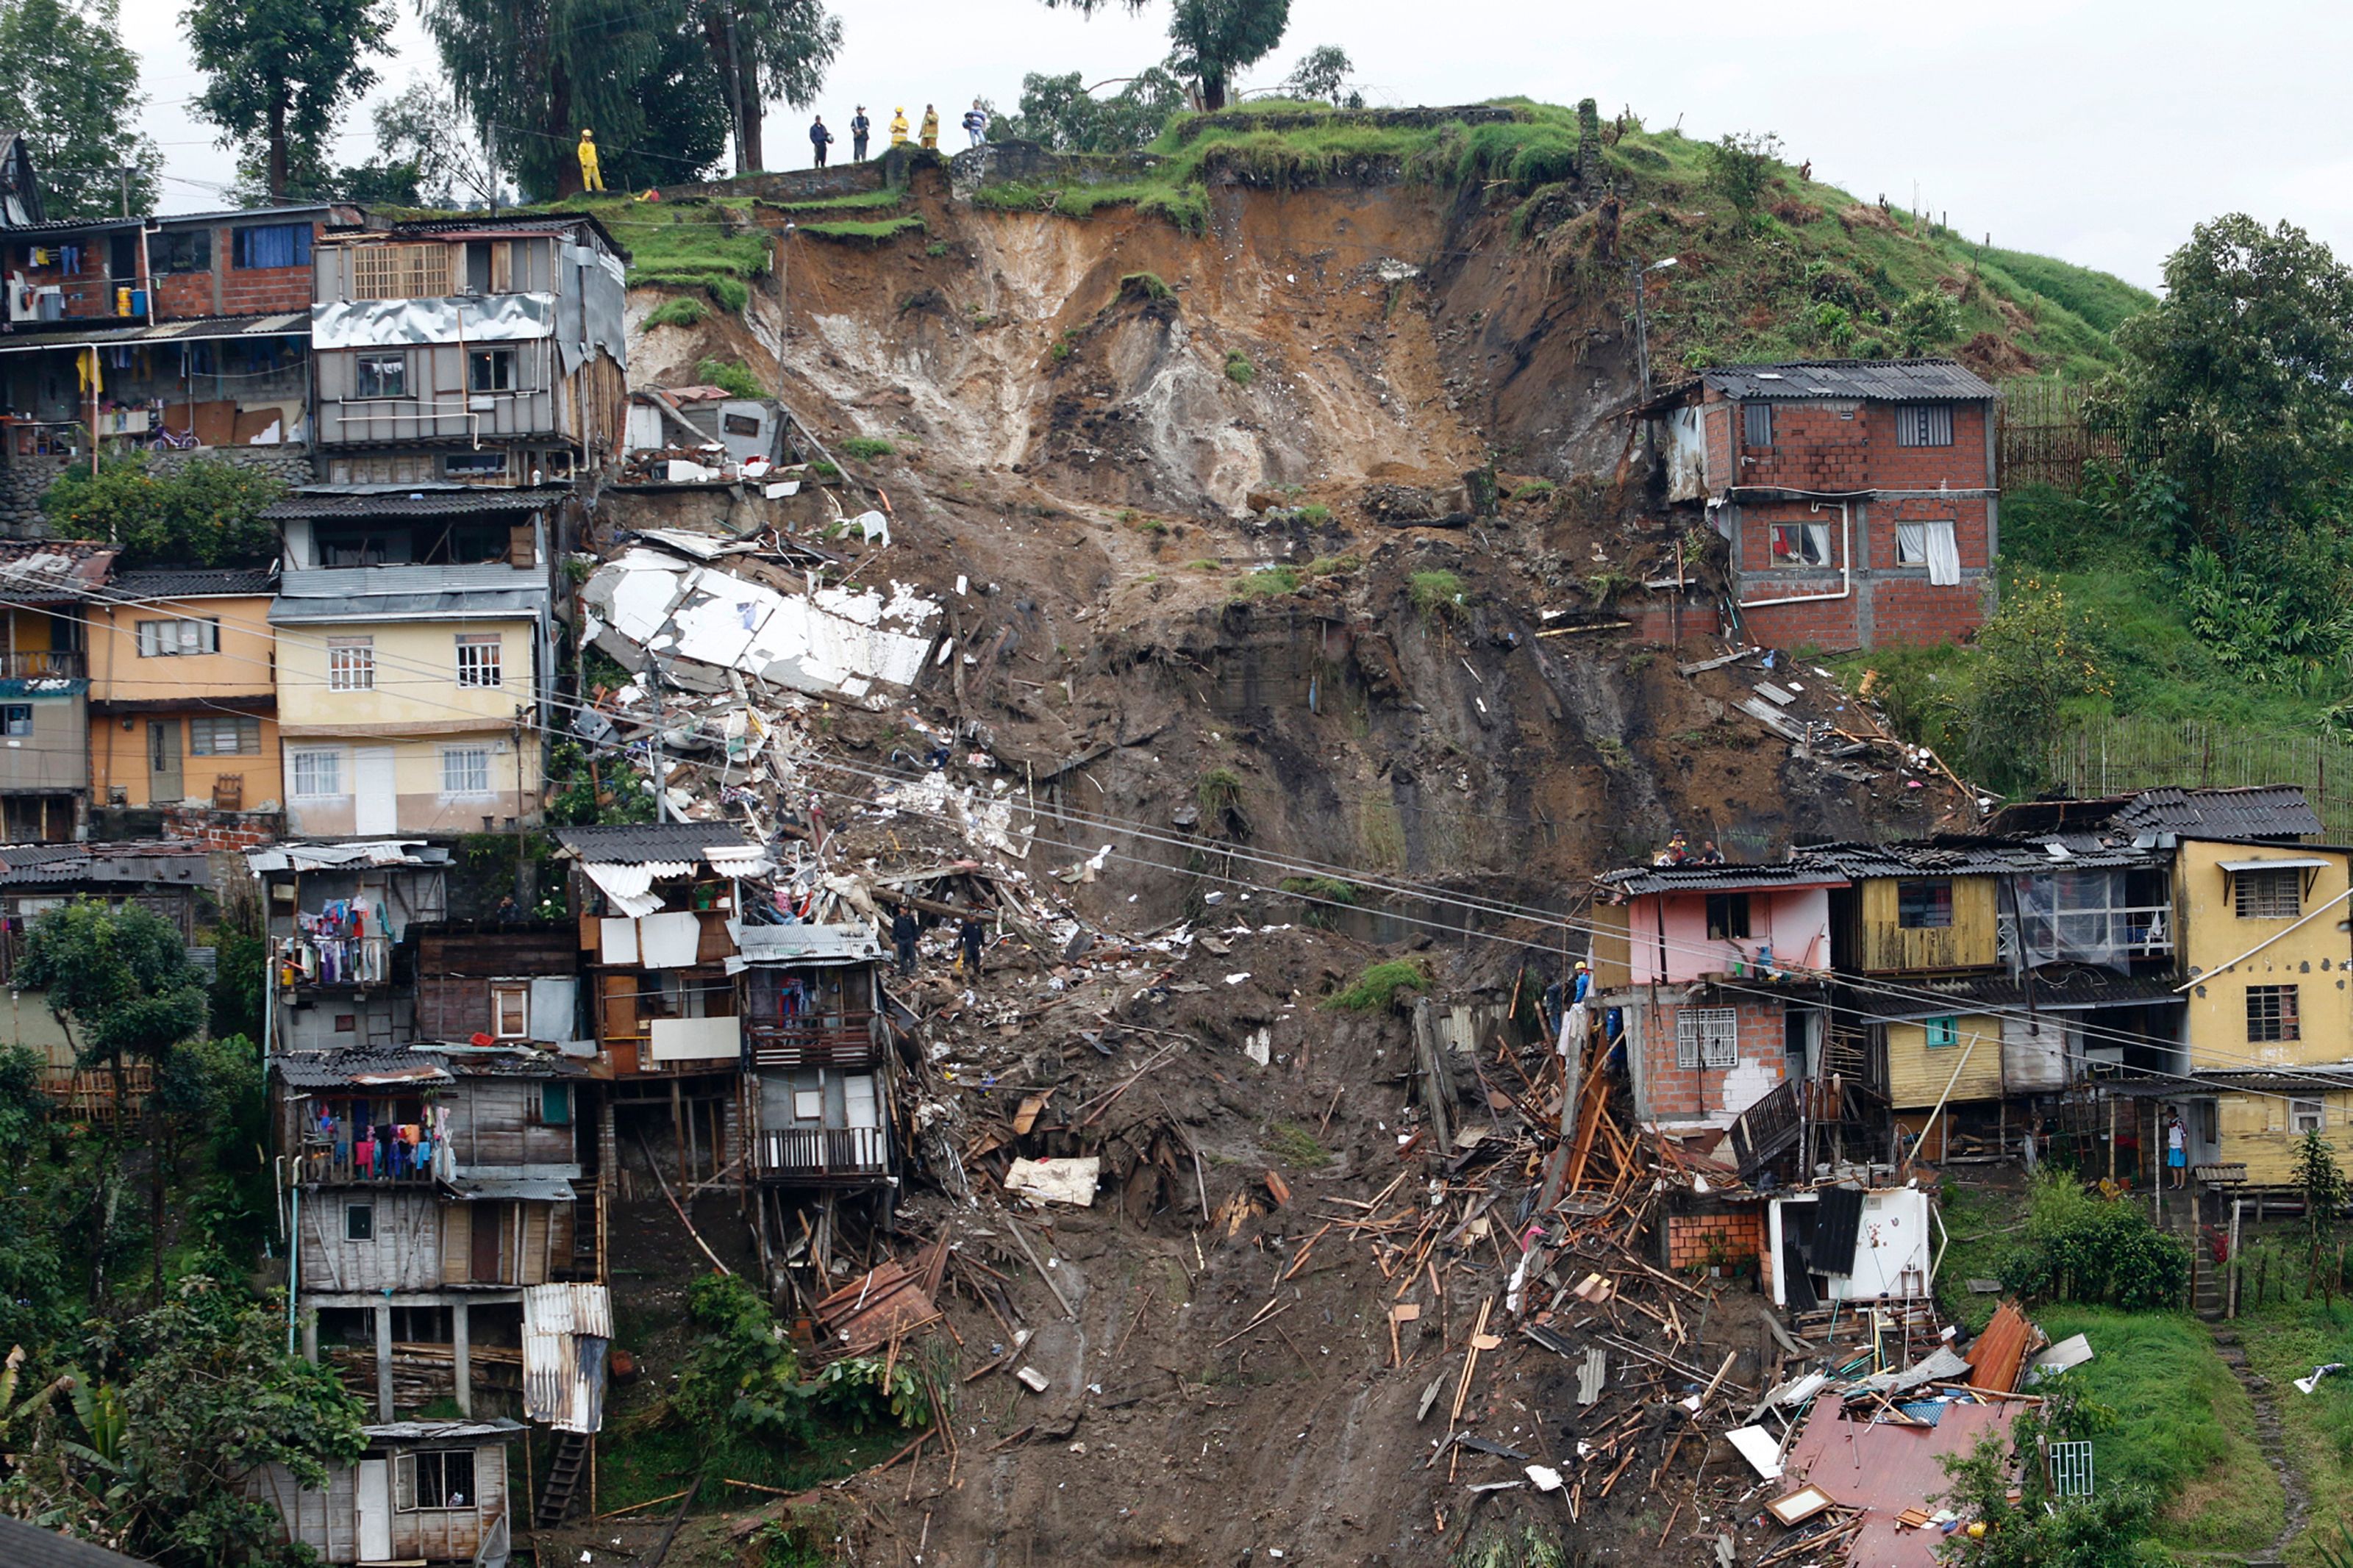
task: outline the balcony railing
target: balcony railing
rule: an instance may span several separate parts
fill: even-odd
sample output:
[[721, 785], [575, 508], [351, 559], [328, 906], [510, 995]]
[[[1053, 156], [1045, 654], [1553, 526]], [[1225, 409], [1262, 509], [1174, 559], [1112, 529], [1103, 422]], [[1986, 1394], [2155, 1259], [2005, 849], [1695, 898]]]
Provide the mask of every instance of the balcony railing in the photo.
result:
[[2049, 915], [2003, 916], [2000, 922], [2000, 942], [2005, 957], [2017, 956], [2032, 965], [2111, 952], [2128, 957], [2163, 957], [2175, 952], [2174, 912], [2169, 905], [2061, 908]]
[[87, 671], [86, 655], [81, 650], [47, 650], [0, 653], [0, 679], [82, 678]]
[[336, 1185], [414, 1186], [430, 1185], [435, 1177], [431, 1170], [388, 1160], [384, 1147], [377, 1144], [375, 1160], [364, 1166], [351, 1145], [342, 1144], [332, 1147], [307, 1146], [299, 1158], [298, 1180], [307, 1184]]
[[877, 1049], [871, 1012], [826, 1015], [778, 1024], [746, 1021], [744, 1033], [751, 1066], [761, 1068], [795, 1068], [822, 1067], [852, 1068], [867, 1065], [874, 1058]]
[[823, 1129], [762, 1131], [756, 1144], [760, 1175], [765, 1179], [832, 1180], [886, 1176], [888, 1173], [887, 1138], [881, 1128], [838, 1130]]

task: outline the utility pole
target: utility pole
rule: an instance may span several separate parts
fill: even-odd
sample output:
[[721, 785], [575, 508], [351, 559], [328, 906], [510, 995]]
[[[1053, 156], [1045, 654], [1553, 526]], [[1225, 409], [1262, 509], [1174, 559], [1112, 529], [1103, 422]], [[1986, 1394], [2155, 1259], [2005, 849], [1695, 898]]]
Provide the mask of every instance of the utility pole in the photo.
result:
[[118, 173], [121, 193], [121, 216], [125, 218], [131, 216], [129, 185], [129, 179], [132, 170], [127, 166], [118, 168]]
[[1648, 264], [1630, 258], [1624, 263], [1633, 293], [1638, 357], [1638, 369], [1641, 396], [1647, 401], [1653, 389], [1647, 346], [1646, 286], [1648, 274], [1671, 268], [1678, 264], [1678, 258], [1671, 256]]
[[785, 344], [789, 333], [789, 242], [797, 229], [797, 224], [788, 221], [777, 242], [777, 270], [779, 280], [779, 308], [776, 392], [780, 405], [785, 401], [786, 364]]

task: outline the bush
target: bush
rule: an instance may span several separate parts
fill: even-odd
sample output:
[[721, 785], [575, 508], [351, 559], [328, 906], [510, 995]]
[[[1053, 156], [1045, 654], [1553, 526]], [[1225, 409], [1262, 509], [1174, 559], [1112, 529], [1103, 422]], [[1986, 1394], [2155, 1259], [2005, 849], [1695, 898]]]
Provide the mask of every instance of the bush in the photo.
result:
[[1400, 993], [1427, 990], [1431, 978], [1420, 964], [1409, 960], [1389, 960], [1369, 965], [1350, 985], [1333, 994], [1324, 1005], [1329, 1009], [1356, 1012], [1372, 1012], [1393, 1007]]
[[1224, 363], [1224, 373], [1229, 380], [1245, 388], [1252, 384], [1255, 378], [1255, 367], [1250, 357], [1240, 349], [1229, 351]]
[[698, 363], [696, 374], [702, 382], [720, 387], [732, 396], [747, 399], [760, 399], [767, 394], [745, 364], [739, 360], [724, 361], [713, 358], [704, 358]]
[[673, 1413], [706, 1447], [724, 1440], [732, 1429], [747, 1429], [771, 1438], [804, 1442], [814, 1426], [810, 1387], [800, 1381], [797, 1357], [756, 1289], [742, 1278], [712, 1272], [697, 1278], [689, 1289], [689, 1320], [704, 1331], [687, 1356], [670, 1403]]
[[1960, 336], [1963, 323], [1958, 303], [1940, 289], [1933, 286], [1909, 294], [1894, 310], [1892, 324], [1901, 353], [1916, 357], [1950, 345]]
[[710, 313], [709, 307], [702, 301], [688, 296], [680, 296], [669, 300], [649, 313], [642, 322], [642, 330], [648, 330], [666, 326], [692, 327], [702, 322]]
[[2128, 1311], [2165, 1310], [2180, 1306], [2189, 1276], [2190, 1254], [2185, 1242], [2157, 1228], [2144, 1209], [2133, 1202], [2103, 1199], [2086, 1191], [2063, 1173], [2043, 1175], [2031, 1194], [2025, 1239], [2001, 1268], [2004, 1284], [2025, 1295], [2115, 1307]]
[[870, 462], [879, 458], [891, 455], [896, 450], [893, 444], [886, 439], [864, 437], [852, 437], [837, 443], [837, 448], [845, 455], [858, 460]]
[[1119, 282], [1121, 298], [1152, 301], [1174, 300], [1174, 291], [1157, 275], [1148, 271], [1140, 271], [1123, 276]]
[[1463, 613], [1465, 595], [1462, 582], [1452, 571], [1438, 570], [1412, 574], [1409, 581], [1409, 590], [1414, 606], [1427, 620], [1435, 623], [1458, 619]]

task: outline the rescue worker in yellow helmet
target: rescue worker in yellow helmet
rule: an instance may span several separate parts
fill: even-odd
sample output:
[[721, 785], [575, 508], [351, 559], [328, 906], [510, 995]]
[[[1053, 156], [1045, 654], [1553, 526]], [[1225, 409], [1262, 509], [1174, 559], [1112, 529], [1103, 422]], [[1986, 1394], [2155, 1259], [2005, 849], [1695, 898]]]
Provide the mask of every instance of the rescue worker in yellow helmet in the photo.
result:
[[577, 156], [582, 177], [582, 189], [586, 192], [603, 192], [606, 187], [602, 178], [597, 148], [594, 141], [593, 130], [583, 128], [577, 148]]
[[894, 149], [909, 143], [909, 122], [903, 107], [896, 107], [893, 111], [893, 116], [890, 123], [890, 145]]
[[939, 125], [938, 114], [934, 106], [927, 104], [921, 126], [921, 144], [924, 150], [935, 151], [938, 143]]

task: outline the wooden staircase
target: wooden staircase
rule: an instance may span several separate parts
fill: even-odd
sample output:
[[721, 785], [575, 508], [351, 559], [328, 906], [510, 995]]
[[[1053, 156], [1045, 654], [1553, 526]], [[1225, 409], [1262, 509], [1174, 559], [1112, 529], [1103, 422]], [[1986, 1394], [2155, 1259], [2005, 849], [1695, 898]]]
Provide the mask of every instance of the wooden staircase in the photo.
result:
[[586, 1434], [558, 1433], [558, 1445], [534, 1511], [534, 1528], [550, 1529], [561, 1524], [571, 1510], [586, 1468], [590, 1439]]

